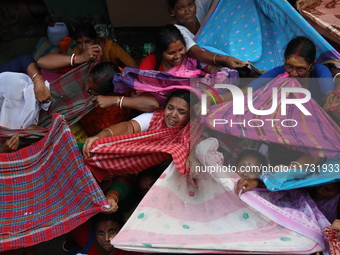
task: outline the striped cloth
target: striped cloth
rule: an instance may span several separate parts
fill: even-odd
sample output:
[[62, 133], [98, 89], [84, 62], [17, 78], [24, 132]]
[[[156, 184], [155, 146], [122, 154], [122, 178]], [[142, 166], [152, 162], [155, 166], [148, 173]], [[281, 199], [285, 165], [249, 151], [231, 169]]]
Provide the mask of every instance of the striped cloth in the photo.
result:
[[[182, 71], [177, 73], [178, 69], [173, 68], [166, 72], [151, 70], [141, 70], [130, 68], [124, 69], [124, 77], [120, 74], [116, 74], [113, 79], [115, 86], [115, 92], [122, 94], [126, 92], [136, 90], [148, 92], [154, 95], [159, 102], [161, 106], [165, 105], [167, 99], [171, 92], [177, 89], [185, 89], [190, 90], [200, 98], [201, 93], [200, 90], [203, 87], [209, 90], [214, 83], [211, 81], [218, 81], [218, 83], [231, 84], [237, 84], [239, 81], [239, 76], [238, 71], [224, 67], [223, 67], [216, 73], [212, 74], [208, 74], [202, 71], [196, 69], [201, 76], [193, 75], [196, 73], [191, 70], [185, 70], [179, 69]], [[205, 81], [202, 83], [196, 83], [192, 81], [197, 80], [197, 77], [201, 77], [201, 81]], [[185, 72], [187, 76], [183, 75]], [[191, 69], [195, 69], [192, 66]], [[170, 70], [174, 70], [171, 73]]]
[[[89, 170], [84, 164], [79, 150], [70, 130], [60, 114], [54, 114], [51, 127], [44, 138], [33, 144], [16, 152], [0, 154], [0, 252], [29, 246], [52, 239], [68, 232], [84, 222], [95, 214], [104, 210], [104, 206], [107, 202], [101, 190]], [[4, 131], [0, 130], [0, 134], [6, 135]]]
[[[287, 115], [281, 115], [281, 90], [283, 87], [288, 88], [301, 88], [302, 86], [295, 79], [285, 78], [276, 78], [264, 86], [253, 93], [252, 103], [255, 109], [263, 110], [271, 108], [273, 103], [272, 94], [272, 88], [277, 88], [277, 97], [278, 107], [272, 114], [264, 115], [256, 115], [251, 112], [248, 107], [247, 96], [245, 98], [245, 115], [233, 115], [233, 101], [227, 102], [220, 106], [215, 106], [211, 107], [209, 113], [203, 119], [204, 125], [214, 130], [233, 135], [237, 137], [246, 138], [258, 141], [272, 142], [285, 145], [289, 148], [299, 150], [307, 154], [316, 155], [322, 157], [335, 157], [340, 156], [340, 146], [339, 142], [340, 136], [340, 129], [336, 124], [312, 98], [302, 105], [313, 115], [304, 115], [299, 108], [292, 104], [287, 104]], [[287, 98], [291, 99], [304, 98], [305, 95], [298, 93], [289, 93]], [[214, 126], [214, 119], [221, 119], [229, 121], [225, 124], [219, 124]], [[275, 120], [273, 123], [267, 120]], [[242, 124], [231, 124], [236, 122]], [[288, 121], [292, 119], [296, 121]]]
[[140, 172], [145, 169], [160, 163], [168, 159], [171, 154], [174, 162], [178, 168], [179, 172], [183, 175], [187, 175], [189, 171], [185, 166], [186, 159], [189, 153], [191, 141], [195, 141], [201, 134], [203, 126], [195, 121], [191, 121], [184, 127], [179, 127], [165, 128], [164, 117], [164, 111], [162, 110], [155, 113], [150, 123], [149, 131], [145, 132], [110, 137], [99, 139], [95, 142], [91, 148], [91, 157], [85, 160], [85, 161], [99, 182], [105, 177], [109, 175], [126, 174], [131, 174]]

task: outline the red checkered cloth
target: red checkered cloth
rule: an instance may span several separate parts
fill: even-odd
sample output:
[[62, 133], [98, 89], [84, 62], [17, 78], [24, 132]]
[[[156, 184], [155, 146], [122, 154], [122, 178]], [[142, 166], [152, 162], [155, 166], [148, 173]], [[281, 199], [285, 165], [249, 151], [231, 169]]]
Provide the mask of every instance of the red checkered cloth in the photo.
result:
[[48, 111], [40, 111], [39, 125], [43, 127], [48, 127], [51, 123], [52, 118], [50, 117], [55, 113], [62, 114], [69, 125], [73, 125], [94, 108], [94, 105], [91, 101], [91, 97], [87, 92], [85, 88], [85, 84], [86, 80], [88, 74], [92, 68], [96, 63], [87, 63], [82, 65], [75, 68], [62, 76], [58, 79], [50, 83], [50, 91], [52, 98], [52, 103]]
[[68, 232], [84, 222], [97, 213], [103, 211], [107, 202], [103, 193], [89, 170], [83, 162], [83, 158], [72, 134], [66, 123], [59, 114], [55, 114], [49, 132], [39, 141], [16, 152], [0, 154], [0, 252], [34, 245], [41, 242], [47, 241]]
[[166, 128], [164, 120], [164, 111], [157, 111], [154, 115], [151, 121], [149, 130], [145, 132], [110, 137], [97, 140], [93, 145], [90, 152], [92, 156], [85, 161], [99, 182], [108, 175], [127, 174], [131, 174], [140, 172], [145, 169], [160, 163], [166, 160], [171, 156], [180, 173], [186, 176], [190, 170], [185, 168], [185, 163], [190, 150], [190, 144], [194, 143], [203, 131], [203, 127], [198, 122], [194, 121], [189, 122], [185, 127], [178, 127]]

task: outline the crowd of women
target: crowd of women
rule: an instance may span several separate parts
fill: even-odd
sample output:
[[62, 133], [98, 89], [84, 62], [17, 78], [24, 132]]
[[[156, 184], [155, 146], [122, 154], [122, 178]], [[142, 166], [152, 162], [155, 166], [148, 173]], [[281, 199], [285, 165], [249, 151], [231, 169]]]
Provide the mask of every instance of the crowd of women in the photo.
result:
[[[295, 78], [299, 80], [303, 88], [309, 90], [313, 99], [322, 107], [324, 107], [335, 121], [339, 122], [340, 110], [339, 92], [340, 80], [340, 70], [338, 64], [330, 67], [316, 63], [316, 49], [314, 43], [306, 37], [295, 37], [287, 45], [284, 55], [284, 64], [269, 71], [259, 77], [247, 67], [246, 63], [231, 56], [225, 56], [202, 50], [193, 40], [210, 6], [213, 1], [175, 0], [168, 0], [170, 15], [169, 24], [160, 28], [156, 36], [153, 53], [140, 62], [135, 60], [117, 43], [111, 40], [98, 37], [91, 23], [85, 23], [78, 26], [74, 34], [76, 45], [71, 55], [57, 54], [48, 54], [36, 61], [28, 56], [24, 56], [0, 67], [0, 81], [6, 81], [6, 86], [0, 86], [0, 126], [14, 129], [39, 128], [39, 111], [49, 108], [52, 98], [49, 92], [49, 82], [45, 81], [51, 72], [65, 73], [75, 67], [90, 62], [97, 62], [86, 78], [86, 90], [91, 96], [91, 100], [96, 108], [82, 119], [80, 123], [89, 136], [83, 144], [79, 143], [85, 161], [98, 181], [107, 199], [109, 206], [105, 211], [71, 232], [63, 246], [64, 251], [70, 254], [119, 254], [128, 253], [114, 248], [110, 243], [138, 203], [172, 160], [180, 172], [185, 176], [190, 175], [190, 168], [201, 164], [195, 157], [194, 149], [197, 144], [209, 135], [198, 122], [200, 92], [190, 92], [189, 78], [220, 78], [225, 79], [242, 76], [255, 78], [252, 82], [241, 88], [246, 95], [249, 87], [258, 90], [276, 78]], [[251, 166], [273, 164], [278, 166], [287, 165], [292, 168], [306, 164], [318, 164], [326, 159], [316, 156], [297, 152], [276, 144], [268, 145], [265, 156], [256, 150], [240, 146], [246, 141], [225, 135], [220, 142], [236, 139], [241, 153], [225, 159], [225, 164], [234, 163], [238, 170], [243, 166]], [[317, 187], [308, 188], [308, 192], [315, 201], [335, 229], [340, 231], [337, 211], [340, 189], [338, 183], [331, 182]], [[241, 174], [236, 193], [243, 193], [257, 187], [265, 187], [265, 177]], [[14, 136], [1, 147], [1, 153], [16, 151], [19, 147], [19, 138]], [[224, 91], [217, 96], [221, 103], [232, 100], [232, 93]], [[136, 74], [134, 84], [129, 87], [125, 82], [131, 73]], [[110, 161], [100, 164], [98, 151], [111, 156], [103, 156]], [[117, 115], [117, 109], [125, 109], [121, 117], [113, 118], [109, 114]], [[332, 210], [325, 209], [324, 203], [333, 200]], [[170, 82], [171, 77], [179, 77], [183, 80]], [[122, 86], [126, 86], [125, 93], [117, 93]], [[302, 9], [305, 3], [298, 1], [298, 7]], [[281, 154], [287, 155], [284, 159], [276, 159]], [[161, 75], [165, 73], [168, 80], [164, 81]], [[213, 103], [213, 95], [207, 103]]]

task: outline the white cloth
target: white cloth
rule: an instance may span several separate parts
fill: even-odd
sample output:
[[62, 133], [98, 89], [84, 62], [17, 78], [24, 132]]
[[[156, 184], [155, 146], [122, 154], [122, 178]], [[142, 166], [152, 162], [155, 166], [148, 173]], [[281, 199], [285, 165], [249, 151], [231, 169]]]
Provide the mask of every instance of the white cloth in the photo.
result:
[[186, 49], [187, 51], [196, 44], [194, 40], [194, 34], [193, 34], [185, 27], [181, 25], [176, 25], [175, 23], [175, 25], [180, 31], [184, 38], [186, 45]]
[[[33, 124], [38, 124], [39, 112], [42, 109], [47, 110], [51, 103], [43, 104], [39, 104], [35, 97], [34, 90], [34, 85], [31, 79], [28, 75], [21, 73], [8, 72], [4, 72], [0, 74], [0, 126], [12, 129], [24, 129]], [[49, 90], [49, 84], [46, 80], [45, 85]]]
[[197, 0], [195, 1], [196, 5], [196, 15], [201, 26], [214, 0]]
[[141, 114], [134, 118], [132, 119], [136, 121], [137, 121], [141, 128], [141, 132], [145, 132], [148, 131], [154, 112], [150, 113], [145, 113]]

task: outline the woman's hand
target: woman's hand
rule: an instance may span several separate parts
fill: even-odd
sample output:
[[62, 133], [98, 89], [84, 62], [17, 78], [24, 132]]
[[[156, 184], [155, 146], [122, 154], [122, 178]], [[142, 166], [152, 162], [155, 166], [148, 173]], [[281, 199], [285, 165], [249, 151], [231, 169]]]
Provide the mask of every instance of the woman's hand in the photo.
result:
[[111, 195], [107, 195], [108, 204], [110, 205], [110, 208], [106, 208], [108, 209], [104, 210], [104, 213], [108, 213], [108, 214], [116, 212], [118, 209], [118, 198], [115, 196]]
[[337, 234], [336, 232], [335, 237], [340, 237], [340, 220], [338, 219], [337, 219], [334, 221], [333, 222], [330, 227], [333, 229], [337, 230]]
[[0, 153], [6, 153], [11, 152], [17, 150], [17, 149], [19, 146], [19, 137], [17, 135], [13, 135], [12, 137], [5, 142], [0, 150]]
[[96, 140], [100, 138], [101, 137], [95, 136], [91, 137], [90, 137], [86, 139], [83, 147], [83, 154], [85, 158], [89, 158], [91, 156], [90, 154], [90, 150], [92, 145]]
[[76, 56], [76, 62], [74, 62], [78, 65], [79, 64], [83, 64], [83, 63], [91, 61], [96, 60], [100, 57], [101, 53], [101, 47], [97, 44], [93, 45], [91, 45], [87, 48], [80, 54]]
[[259, 183], [260, 183], [259, 179], [255, 178], [243, 178], [245, 179], [241, 179], [238, 181], [236, 190], [237, 194], [242, 194], [255, 188], [258, 187]]
[[223, 57], [222, 61], [219, 61], [217, 62], [223, 64], [223, 66], [226, 66], [233, 69], [240, 68], [246, 66], [246, 63], [241, 60], [238, 59], [230, 56], [220, 56]]
[[44, 79], [39, 79], [41, 80], [36, 80], [36, 82], [34, 84], [34, 92], [36, 99], [39, 103], [47, 103], [51, 101], [52, 99], [50, 92], [46, 86], [45, 85]]
[[93, 103], [94, 101], [95, 106], [99, 108], [108, 108], [115, 105], [117, 101], [117, 96], [109, 96], [97, 95], [99, 96], [95, 96], [92, 100]]

